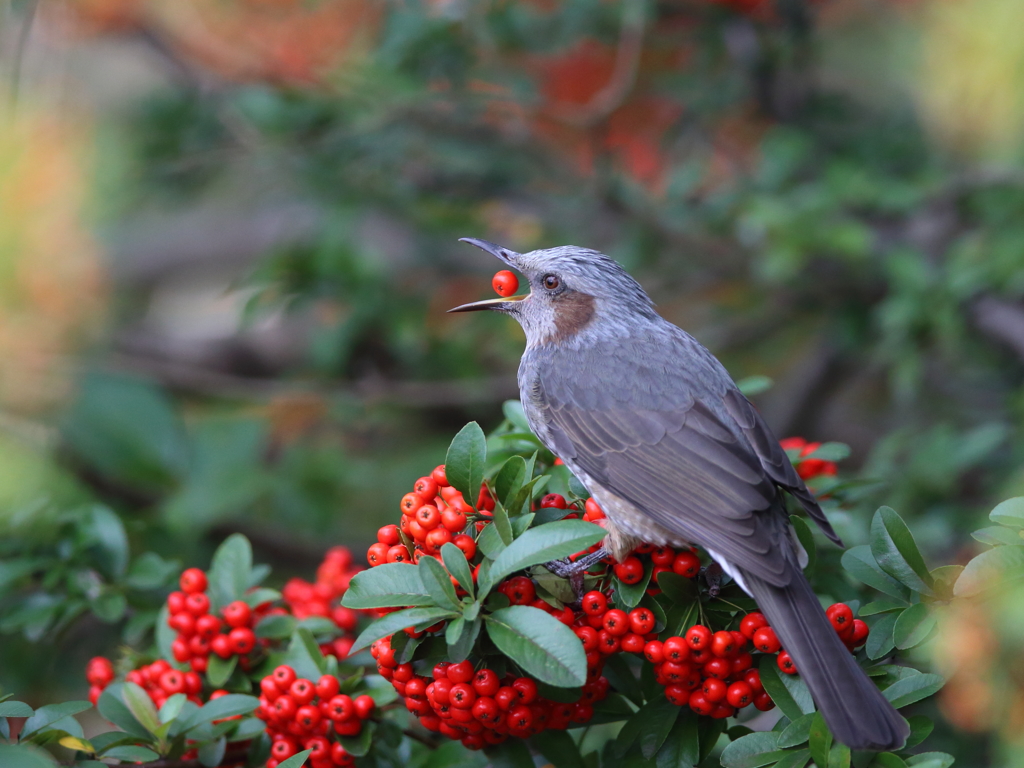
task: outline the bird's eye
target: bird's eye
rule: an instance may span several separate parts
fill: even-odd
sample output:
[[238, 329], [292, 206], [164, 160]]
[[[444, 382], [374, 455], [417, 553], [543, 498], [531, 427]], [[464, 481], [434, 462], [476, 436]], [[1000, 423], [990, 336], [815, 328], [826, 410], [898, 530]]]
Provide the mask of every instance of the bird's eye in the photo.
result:
[[547, 274], [542, 279], [543, 286], [548, 290], [555, 290], [561, 285], [560, 280], [558, 276], [553, 274]]

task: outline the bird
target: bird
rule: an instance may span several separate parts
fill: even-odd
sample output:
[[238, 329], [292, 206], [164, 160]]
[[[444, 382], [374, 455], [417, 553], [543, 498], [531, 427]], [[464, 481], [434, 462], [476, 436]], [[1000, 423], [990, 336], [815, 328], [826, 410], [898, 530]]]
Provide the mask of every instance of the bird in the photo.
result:
[[910, 727], [860, 667], [837, 635], [803, 572], [807, 556], [794, 533], [785, 504], [786, 493], [797, 501], [831, 541], [843, 544], [756, 407], [743, 395], [720, 361], [691, 335], [660, 316], [642, 286], [611, 258], [595, 250], [569, 245], [520, 253], [481, 239], [461, 238], [520, 272], [529, 283], [529, 294], [480, 301], [453, 308], [450, 312], [493, 310], [515, 318], [525, 331], [526, 344], [517, 375], [521, 400], [530, 427], [542, 443], [564, 462], [606, 513], [605, 547], [620, 562], [641, 542], [673, 547], [699, 545], [753, 598], [789, 654], [835, 738], [854, 750], [892, 751], [904, 745]]

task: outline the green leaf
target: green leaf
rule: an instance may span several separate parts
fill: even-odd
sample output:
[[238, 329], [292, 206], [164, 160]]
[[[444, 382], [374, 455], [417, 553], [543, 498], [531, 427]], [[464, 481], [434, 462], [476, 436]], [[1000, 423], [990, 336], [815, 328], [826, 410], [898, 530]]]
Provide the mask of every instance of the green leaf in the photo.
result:
[[954, 596], [959, 597], [972, 597], [1004, 587], [1008, 583], [1024, 578], [1024, 546], [1000, 546], [982, 553], [970, 560], [961, 573], [954, 586]]
[[420, 768], [485, 768], [488, 762], [482, 751], [470, 751], [458, 741], [448, 741], [443, 743], [436, 749], [428, 752], [425, 763]]
[[505, 400], [502, 406], [503, 415], [520, 431], [531, 432], [522, 404], [519, 400]]
[[445, 609], [437, 607], [415, 607], [389, 614], [377, 620], [362, 632], [350, 650], [350, 655], [369, 646], [376, 640], [408, 627], [422, 629], [443, 619], [458, 618], [457, 614]]
[[257, 624], [254, 631], [257, 638], [279, 639], [283, 639], [291, 636], [297, 625], [294, 616], [282, 614], [264, 616]]
[[762, 685], [779, 708], [792, 722], [798, 719], [803, 715], [814, 712], [813, 701], [805, 683], [800, 679], [790, 675], [784, 675], [778, 669], [775, 657], [771, 655], [763, 655], [759, 664], [759, 671]]
[[340, 737], [339, 740], [350, 754], [356, 757], [362, 757], [368, 753], [373, 742], [373, 736], [375, 732], [375, 723], [371, 722], [365, 722], [362, 729], [358, 735], [346, 737]]
[[990, 520], [1001, 525], [1007, 526], [1018, 529], [1024, 529], [1024, 497], [1015, 497], [1004, 501], [999, 504], [990, 512], [989, 516]]
[[223, 760], [227, 745], [226, 738], [222, 736], [214, 741], [209, 742], [203, 745], [199, 748], [197, 757], [200, 763], [207, 768], [216, 768]]
[[166, 724], [177, 718], [187, 700], [187, 696], [183, 693], [176, 693], [169, 697], [160, 708], [158, 714], [160, 723]]
[[294, 755], [278, 764], [278, 768], [301, 768], [312, 751], [307, 749]]
[[502, 542], [506, 547], [512, 543], [515, 537], [508, 514], [500, 502], [496, 501], [493, 513], [493, 527], [497, 532]]
[[622, 583], [617, 577], [613, 579], [615, 600], [617, 605], [628, 612], [639, 605], [645, 594], [653, 572], [653, 562], [648, 560], [646, 564], [643, 577], [637, 583], [630, 585]]
[[[241, 599], [251, 608], [255, 608], [260, 605], [280, 600], [282, 597], [281, 593], [276, 590], [262, 587], [258, 588], [252, 588], [251, 585]], [[255, 566], [252, 572], [256, 572]]]
[[494, 484], [495, 497], [497, 501], [506, 506], [510, 504], [528, 479], [526, 460], [521, 456], [515, 455], [506, 460], [495, 477]]
[[79, 534], [82, 538], [82, 545], [93, 553], [93, 559], [105, 575], [112, 580], [118, 580], [125, 574], [129, 557], [127, 536], [121, 518], [108, 508], [98, 505], [91, 506], [79, 526]]
[[143, 590], [158, 589], [169, 583], [173, 575], [177, 573], [180, 567], [180, 562], [173, 560], [166, 560], [156, 553], [152, 552], [145, 552], [134, 560], [126, 578], [126, 582], [131, 588]]
[[228, 694], [209, 701], [194, 712], [185, 726], [184, 730], [190, 730], [198, 726], [221, 719], [238, 715], [247, 715], [256, 709], [259, 704], [259, 699], [253, 696], [238, 694]]
[[439, 607], [443, 607], [460, 613], [462, 609], [449, 575], [445, 569], [436, 558], [429, 556], [422, 556], [418, 565], [421, 579], [428, 593]]
[[114, 747], [103, 753], [103, 758], [114, 758], [124, 762], [134, 763], [137, 762], [151, 762], [159, 759], [159, 754], [151, 749], [145, 747], [134, 745], [123, 745]]
[[828, 757], [828, 764], [829, 768], [850, 768], [852, 755], [850, 748], [843, 744], [839, 743], [834, 743], [831, 748]]
[[774, 768], [803, 768], [810, 759], [810, 753], [809, 749], [800, 749], [802, 750], [789, 751], [785, 752], [783, 757], [775, 764]]
[[889, 507], [881, 507], [876, 512], [871, 525], [871, 552], [881, 569], [900, 582], [917, 592], [930, 593], [933, 583], [932, 577], [919, 551], [911, 532], [899, 515]]
[[[481, 618], [470, 620], [459, 618], [452, 622], [448, 628], [450, 634], [446, 635], [448, 643], [449, 660], [455, 663], [465, 660], [472, 651], [481, 630], [483, 623]], [[459, 622], [463, 622], [462, 626], [453, 630]]]
[[102, 717], [128, 733], [147, 740], [153, 738], [148, 730], [140, 724], [121, 698], [123, 683], [113, 683], [104, 690], [97, 703], [97, 710]]
[[298, 627], [292, 637], [282, 663], [292, 666], [297, 675], [315, 681], [326, 671], [326, 661], [313, 634], [307, 629]]
[[875, 755], [870, 765], [870, 768], [907, 768], [906, 762], [896, 754], [889, 752], [883, 752]]
[[455, 436], [447, 452], [445, 463], [445, 471], [448, 483], [461, 492], [467, 504], [475, 507], [483, 480], [486, 461], [486, 438], [478, 423], [474, 421], [469, 423]]
[[868, 603], [860, 607], [857, 614], [862, 617], [895, 611], [903, 611], [907, 606], [905, 602], [894, 599], [885, 598]]
[[699, 728], [697, 716], [686, 708], [682, 708], [672, 731], [655, 757], [655, 768], [693, 768], [699, 761], [700, 750], [699, 737]]
[[873, 588], [899, 600], [909, 603], [911, 592], [907, 587], [891, 577], [879, 567], [871, 553], [871, 548], [867, 545], [862, 545], [845, 550], [841, 558], [842, 566], [855, 578]]
[[898, 709], [926, 698], [934, 694], [943, 686], [945, 681], [941, 676], [934, 674], [921, 674], [902, 679], [883, 690], [883, 694], [892, 705]]
[[62, 719], [89, 709], [93, 706], [88, 701], [72, 701], [46, 705], [39, 708], [25, 721], [20, 735], [22, 739], [47, 727], [52, 725]]
[[92, 612], [97, 618], [106, 623], [113, 623], [121, 620], [127, 609], [127, 602], [125, 596], [119, 592], [111, 590], [105, 590], [89, 600], [89, 605]]
[[723, 751], [720, 757], [720, 761], [723, 768], [756, 768], [774, 763], [787, 754], [777, 748], [779, 734], [771, 731], [750, 733], [749, 734], [729, 743]]
[[459, 584], [472, 598], [475, 593], [475, 587], [473, 583], [471, 568], [463, 552], [455, 545], [449, 542], [443, 545], [441, 549], [441, 555], [445, 566], [450, 574], [455, 577]]
[[739, 380], [736, 384], [742, 394], [746, 397], [751, 397], [769, 390], [774, 384], [772, 379], [763, 375], [752, 375]]
[[918, 745], [922, 742], [930, 735], [934, 728], [934, 723], [928, 716], [913, 716], [906, 719], [911, 728], [911, 732], [906, 743], [905, 748], [910, 749]]
[[382, 607], [413, 606], [431, 605], [433, 601], [425, 587], [418, 566], [406, 563], [388, 563], [359, 572], [352, 579], [342, 601], [342, 605], [355, 609], [365, 609]]
[[228, 537], [217, 549], [213, 557], [210, 570], [207, 575], [209, 585], [207, 593], [211, 601], [211, 611], [243, 598], [249, 583], [252, 566], [252, 551], [250, 543], [244, 535], [235, 533]]
[[161, 724], [156, 707], [146, 691], [140, 686], [132, 682], [125, 682], [121, 694], [122, 699], [136, 720], [151, 734], [155, 734]]
[[850, 454], [850, 447], [844, 443], [838, 442], [827, 442], [822, 444], [810, 454], [801, 458], [804, 460], [809, 459], [817, 459], [825, 461], [836, 462], [847, 458]]
[[572, 737], [565, 731], [548, 730], [534, 736], [530, 740], [531, 745], [555, 768], [586, 768], [578, 746]]
[[24, 717], [28, 718], [32, 716], [34, 710], [28, 705], [19, 701], [12, 701], [8, 700], [0, 703], [0, 717]]
[[674, 726], [681, 709], [667, 700], [662, 695], [644, 705], [636, 716], [640, 716], [643, 712], [644, 721], [638, 737], [642, 755], [648, 760], [652, 759], [664, 744]]
[[669, 571], [664, 571], [657, 578], [657, 582], [664, 595], [674, 603], [682, 605], [691, 605], [698, 597], [698, 590], [696, 580], [687, 578]]
[[238, 663], [238, 657], [233, 655], [225, 659], [211, 653], [208, 658], [208, 666], [206, 674], [210, 684], [216, 688], [222, 687], [232, 675]]
[[503, 550], [494, 562], [489, 573], [489, 585], [496, 584], [514, 572], [542, 563], [563, 558], [581, 551], [602, 540], [606, 533], [604, 529], [591, 523], [579, 520], [561, 520], [536, 528], [530, 529]]
[[982, 543], [994, 546], [1003, 545], [1019, 545], [1024, 544], [1024, 531], [1017, 530], [1002, 526], [991, 526], [972, 532], [971, 536], [976, 540]]
[[779, 733], [778, 748], [787, 748], [800, 745], [808, 741], [811, 729], [811, 725], [817, 713], [814, 713], [801, 716], [793, 720]]
[[335, 622], [325, 616], [314, 615], [305, 618], [298, 622], [297, 627], [307, 630], [322, 643], [324, 638], [329, 639], [333, 639], [343, 634], [343, 631], [339, 628]]
[[54, 768], [58, 765], [52, 756], [48, 753], [27, 745], [13, 745], [0, 743], [0, 764], [6, 768]]
[[492, 747], [484, 750], [490, 762], [491, 768], [534, 768], [534, 761], [524, 741], [512, 739], [496, 747]]
[[955, 759], [951, 754], [940, 752], [926, 752], [917, 754], [907, 758], [906, 764], [918, 768], [948, 768], [954, 764]]
[[[495, 560], [500, 554], [506, 546], [494, 525], [488, 525], [482, 530], [477, 541], [478, 550], [486, 557]], [[478, 578], [478, 584], [482, 583], [482, 580]]]
[[809, 747], [812, 758], [817, 766], [829, 766], [829, 753], [831, 749], [833, 738], [820, 712], [816, 712], [813, 716], [809, 732]]
[[895, 647], [901, 650], [912, 648], [920, 644], [929, 638], [936, 627], [937, 621], [924, 603], [918, 603], [908, 608], [899, 614], [895, 623], [893, 636]]
[[801, 545], [807, 554], [808, 560], [805, 570], [813, 572], [817, 559], [817, 552], [813, 534], [805, 519], [796, 515], [790, 515], [790, 521], [793, 528]]
[[255, 738], [266, 731], [266, 723], [261, 719], [254, 717], [247, 717], [240, 721], [235, 729], [230, 736], [229, 742], [245, 741]]
[[882, 615], [870, 628], [870, 632], [865, 647], [865, 652], [869, 659], [875, 660], [888, 655], [895, 646], [894, 631], [896, 622], [900, 614], [894, 613], [888, 613]]
[[154, 632], [157, 649], [161, 657], [172, 664], [175, 664], [172, 648], [172, 644], [177, 637], [176, 631], [168, 626], [167, 622], [170, 614], [166, 602], [164, 602], [158, 612], [154, 628]]
[[528, 606], [510, 606], [492, 613], [487, 619], [488, 635], [500, 651], [517, 663], [522, 669], [539, 680], [557, 687], [571, 687], [582, 686], [586, 681], [586, 660], [582, 645], [572, 630], [545, 612]]

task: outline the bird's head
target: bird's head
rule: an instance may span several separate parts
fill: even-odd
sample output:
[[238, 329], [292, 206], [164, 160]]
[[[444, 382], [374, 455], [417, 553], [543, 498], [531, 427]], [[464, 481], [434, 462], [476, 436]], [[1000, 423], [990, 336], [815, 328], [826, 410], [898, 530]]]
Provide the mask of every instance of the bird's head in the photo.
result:
[[488, 310], [503, 312], [515, 318], [523, 327], [529, 344], [567, 342], [602, 331], [606, 333], [628, 328], [630, 321], [656, 319], [652, 303], [640, 285], [614, 261], [602, 253], [586, 248], [568, 245], [520, 254], [487, 241], [470, 238], [461, 239], [486, 251], [521, 273], [529, 284], [530, 292], [525, 295], [479, 301], [454, 308], [449, 312]]

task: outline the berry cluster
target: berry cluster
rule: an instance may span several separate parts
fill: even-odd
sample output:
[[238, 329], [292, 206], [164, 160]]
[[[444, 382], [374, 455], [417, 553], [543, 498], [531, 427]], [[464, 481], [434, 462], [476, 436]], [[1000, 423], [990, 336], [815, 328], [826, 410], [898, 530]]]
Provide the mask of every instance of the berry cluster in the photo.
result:
[[243, 669], [249, 669], [252, 660], [249, 655], [259, 646], [253, 628], [257, 620], [268, 611], [269, 605], [260, 606], [255, 612], [245, 601], [237, 600], [223, 607], [220, 617], [210, 613], [211, 604], [206, 592], [208, 584], [206, 573], [197, 568], [189, 568], [183, 572], [179, 582], [181, 590], [172, 592], [167, 599], [168, 613], [168, 625], [178, 633], [171, 647], [174, 659], [181, 663], [188, 663], [194, 672], [205, 673], [211, 652], [224, 659], [238, 654]]
[[[185, 693], [188, 699], [199, 706], [203, 704], [201, 696], [203, 689], [203, 681], [200, 675], [194, 671], [184, 672], [174, 668], [165, 660], [160, 659], [152, 663], [128, 672], [125, 679], [142, 687], [149, 695], [151, 699], [158, 708], [170, 697], [178, 693]], [[90, 685], [89, 700], [95, 706], [104, 689], [114, 681], [115, 675], [112, 662], [104, 657], [95, 657], [88, 662], [86, 669], [86, 678]], [[216, 698], [226, 692], [221, 691], [212, 693], [210, 698]]]
[[254, 629], [259, 620], [265, 616], [290, 613], [300, 620], [312, 616], [320, 616], [331, 619], [343, 632], [342, 636], [321, 647], [322, 652], [344, 658], [355, 639], [353, 634], [357, 621], [357, 612], [336, 604], [345, 592], [352, 577], [357, 571], [348, 548], [340, 546], [329, 550], [317, 571], [317, 581], [312, 583], [296, 578], [289, 581], [283, 591], [284, 606], [272, 606], [269, 602], [253, 607], [243, 600], [236, 600], [220, 609], [219, 615], [212, 613], [210, 600], [206, 593], [208, 582], [206, 574], [196, 567], [184, 570], [179, 583], [180, 589], [167, 597], [168, 625], [178, 633], [172, 644], [172, 655], [177, 662], [189, 664], [194, 672], [205, 673], [211, 652], [224, 660], [237, 654], [241, 668], [247, 670], [260, 658], [269, 641], [257, 639]]
[[353, 697], [341, 692], [341, 684], [336, 676], [322, 675], [316, 683], [304, 678], [298, 678], [292, 667], [282, 664], [260, 682], [260, 704], [253, 714], [267, 723], [267, 732], [271, 739], [271, 756], [265, 768], [274, 768], [298, 752], [307, 749], [313, 750], [309, 760], [312, 768], [327, 768], [353, 765], [354, 759], [337, 740], [332, 740], [332, 733], [341, 736], [357, 736], [363, 728], [363, 722], [374, 714], [375, 702], [368, 694]]
[[[468, 516], [476, 512], [485, 519], [494, 508], [494, 501], [486, 487], [482, 486], [475, 508], [467, 504], [461, 493], [447, 482], [444, 466], [440, 465], [432, 473], [417, 480], [412, 491], [404, 496], [400, 503], [402, 514], [400, 525], [387, 525], [378, 530], [378, 542], [370, 547], [367, 553], [367, 560], [371, 566], [397, 562], [417, 562], [423, 554], [436, 555], [444, 544], [451, 542], [461, 549], [469, 561], [476, 555], [476, 543], [473, 537], [462, 532], [467, 528]], [[486, 521], [481, 519], [477, 524], [477, 531], [481, 530]], [[407, 542], [413, 543], [411, 552]]]
[[609, 689], [609, 681], [600, 675], [600, 665], [588, 667], [588, 680], [578, 701], [571, 703], [554, 702], [540, 696], [536, 682], [527, 677], [503, 676], [486, 667], [476, 668], [470, 660], [455, 663], [443, 662], [434, 666], [432, 679], [416, 674], [411, 663], [398, 664], [388, 637], [374, 643], [370, 650], [380, 673], [404, 699], [406, 708], [419, 718], [420, 723], [427, 729], [461, 741], [464, 746], [473, 750], [502, 743], [509, 737], [526, 738], [549, 729], [565, 730], [571, 726], [585, 724], [593, 717], [593, 704], [604, 699]]
[[781, 447], [786, 450], [800, 450], [793, 463], [800, 477], [805, 480], [821, 475], [833, 476], [837, 474], [837, 466], [835, 462], [814, 458], [807, 458], [823, 445], [819, 442], [809, 442], [801, 437], [790, 437], [780, 441]]

